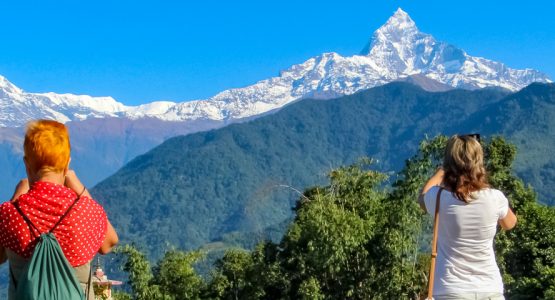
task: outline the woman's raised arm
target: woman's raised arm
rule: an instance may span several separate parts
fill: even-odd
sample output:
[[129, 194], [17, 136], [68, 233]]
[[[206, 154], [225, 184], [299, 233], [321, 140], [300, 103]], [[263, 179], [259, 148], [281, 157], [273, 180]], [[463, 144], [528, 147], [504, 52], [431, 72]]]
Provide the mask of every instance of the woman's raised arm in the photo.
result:
[[420, 206], [425, 212], [427, 210], [426, 209], [424, 201], [424, 196], [433, 186], [437, 186], [442, 184], [444, 175], [444, 171], [442, 168], [438, 168], [433, 176], [430, 177], [423, 187], [418, 199]]

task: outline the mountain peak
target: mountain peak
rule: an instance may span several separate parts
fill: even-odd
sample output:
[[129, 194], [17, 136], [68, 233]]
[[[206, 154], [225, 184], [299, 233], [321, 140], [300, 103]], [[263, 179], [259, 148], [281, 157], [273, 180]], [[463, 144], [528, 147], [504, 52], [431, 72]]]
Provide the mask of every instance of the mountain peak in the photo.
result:
[[377, 30], [383, 32], [389, 32], [393, 31], [402, 32], [409, 31], [418, 30], [415, 23], [407, 13], [400, 8], [398, 8], [396, 12], [390, 17], [384, 25]]
[[4, 77], [0, 75], [0, 92], [6, 92], [16, 94], [21, 94], [22, 92], [23, 91], [10, 82]]
[[403, 26], [415, 26], [414, 22], [406, 12], [400, 8], [398, 8], [394, 14], [390, 17], [386, 23], [386, 25], [390, 25]]
[[408, 14], [400, 7], [398, 7], [398, 8], [394, 14], [395, 17], [397, 15], [402, 16], [408, 16]]
[[408, 37], [414, 36], [420, 33], [416, 25], [416, 24], [406, 12], [399, 7], [395, 12], [386, 22], [386, 23], [376, 30], [370, 40], [362, 51], [361, 55], [369, 55], [373, 47], [377, 44], [391, 43], [400, 42]]

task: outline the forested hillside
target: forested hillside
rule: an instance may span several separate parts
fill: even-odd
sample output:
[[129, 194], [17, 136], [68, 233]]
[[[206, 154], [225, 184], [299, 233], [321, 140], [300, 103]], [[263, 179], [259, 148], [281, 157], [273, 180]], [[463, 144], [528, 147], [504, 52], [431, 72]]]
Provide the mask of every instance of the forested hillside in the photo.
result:
[[475, 91], [457, 90], [433, 94], [406, 83], [393, 83], [349, 96], [329, 101], [305, 100], [289, 106], [275, 114], [243, 124], [232, 125], [222, 129], [173, 138], [147, 153], [135, 159], [117, 173], [93, 188], [93, 195], [104, 205], [124, 241], [146, 246], [152, 257], [160, 257], [164, 250], [173, 246], [183, 249], [194, 249], [208, 242], [221, 239], [231, 232], [249, 232], [248, 236], [251, 240], [257, 237], [256, 233], [289, 220], [299, 192], [312, 185], [324, 183], [326, 174], [336, 167], [352, 163], [362, 156], [375, 158], [378, 170], [399, 170], [407, 157], [417, 149], [418, 144], [426, 135], [447, 134], [474, 130], [479, 124], [460, 127], [469, 116], [489, 104], [495, 103], [508, 94], [504, 90], [488, 89]]

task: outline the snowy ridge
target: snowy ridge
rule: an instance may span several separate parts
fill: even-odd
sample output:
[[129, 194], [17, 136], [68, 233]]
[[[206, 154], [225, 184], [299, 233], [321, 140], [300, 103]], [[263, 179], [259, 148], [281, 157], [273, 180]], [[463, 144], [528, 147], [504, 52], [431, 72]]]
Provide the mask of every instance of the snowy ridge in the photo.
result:
[[0, 127], [20, 127], [30, 119], [43, 118], [55, 119], [64, 122], [89, 118], [122, 117], [134, 119], [152, 117], [170, 121], [209, 120], [228, 122], [258, 115], [277, 109], [297, 99], [310, 98], [326, 99], [349, 94], [397, 80], [412, 75], [424, 76], [456, 88], [476, 89], [491, 86], [497, 86], [516, 91], [533, 82], [552, 82], [545, 74], [531, 69], [519, 70], [509, 68], [501, 63], [470, 55], [452, 45], [437, 41], [431, 35], [420, 32], [407, 13], [399, 8], [383, 26], [376, 30], [361, 54], [347, 57], [334, 53], [324, 53], [280, 72], [279, 76], [263, 80], [247, 87], [226, 90], [208, 99], [178, 103], [166, 101], [160, 101], [138, 106], [126, 106], [110, 97], [94, 97], [81, 95], [46, 93], [42, 94], [26, 93], [0, 75]]
[[79, 95], [47, 93], [41, 94], [25, 92], [9, 82], [4, 77], [0, 76], [0, 126], [5, 127], [18, 127], [24, 125], [27, 121], [39, 118], [54, 119], [62, 122], [66, 122], [74, 120], [82, 120], [88, 118], [100, 118], [112, 116], [117, 116], [128, 108], [110, 97], [93, 97], [86, 95]]

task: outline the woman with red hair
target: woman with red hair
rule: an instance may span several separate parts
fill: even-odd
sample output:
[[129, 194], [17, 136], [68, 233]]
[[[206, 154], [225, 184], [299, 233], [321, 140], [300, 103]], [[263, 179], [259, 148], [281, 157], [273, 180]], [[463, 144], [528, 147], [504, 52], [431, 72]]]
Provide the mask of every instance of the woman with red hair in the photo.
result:
[[11, 200], [0, 205], [0, 261], [10, 260], [10, 276], [9, 299], [15, 299], [15, 286], [31, 256], [41, 233], [52, 231], [69, 263], [73, 266], [84, 291], [88, 292], [87, 297], [94, 299], [94, 293], [90, 281], [90, 262], [98, 252], [106, 255], [119, 240], [102, 207], [94, 200], [73, 171], [69, 170], [70, 154], [70, 144], [68, 131], [65, 125], [55, 121], [40, 120], [28, 123], [24, 143], [24, 161], [28, 177], [19, 183]]

